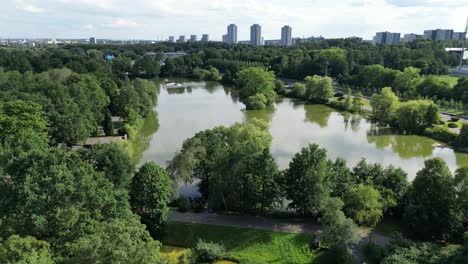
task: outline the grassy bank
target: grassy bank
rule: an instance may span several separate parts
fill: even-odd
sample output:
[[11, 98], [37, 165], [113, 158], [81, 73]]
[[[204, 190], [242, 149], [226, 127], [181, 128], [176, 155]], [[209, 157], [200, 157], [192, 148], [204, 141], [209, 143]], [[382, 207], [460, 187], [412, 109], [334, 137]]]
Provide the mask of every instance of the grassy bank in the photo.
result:
[[309, 244], [314, 240], [313, 236], [305, 234], [293, 234], [251, 229], [219, 226], [174, 222], [171, 221], [166, 224], [166, 231], [164, 236], [161, 240], [162, 244], [188, 248], [193, 247], [199, 239], [221, 243], [226, 247], [229, 257], [241, 263], [266, 263], [291, 264], [295, 263], [299, 264], [304, 263], [332, 263], [333, 257], [325, 252], [310, 249]]

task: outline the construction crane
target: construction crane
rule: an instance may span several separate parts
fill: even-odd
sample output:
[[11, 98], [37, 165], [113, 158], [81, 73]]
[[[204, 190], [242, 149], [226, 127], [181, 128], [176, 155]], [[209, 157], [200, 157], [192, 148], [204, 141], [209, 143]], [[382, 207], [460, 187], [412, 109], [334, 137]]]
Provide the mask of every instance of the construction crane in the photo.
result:
[[467, 40], [468, 24], [468, 19], [467, 17], [467, 21], [464, 33], [464, 41], [462, 46], [460, 59], [459, 68], [461, 70], [463, 66], [463, 62], [465, 49]]

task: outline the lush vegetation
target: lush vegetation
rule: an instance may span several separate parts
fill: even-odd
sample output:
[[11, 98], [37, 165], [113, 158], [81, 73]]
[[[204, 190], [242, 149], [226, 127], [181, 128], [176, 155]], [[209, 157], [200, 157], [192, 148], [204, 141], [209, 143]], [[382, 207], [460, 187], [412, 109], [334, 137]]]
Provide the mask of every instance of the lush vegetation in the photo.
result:
[[[293, 47], [257, 47], [211, 43], [165, 44], [124, 46], [116, 45], [68, 45], [52, 48], [16, 49], [0, 49], [0, 232], [0, 263], [168, 263], [160, 254], [158, 238], [170, 244], [193, 248], [184, 257], [187, 263], [216, 260], [227, 257], [257, 263], [302, 263], [336, 261], [342, 263], [350, 260], [351, 251], [358, 241], [357, 224], [374, 228], [382, 218], [389, 216], [403, 221], [409, 236], [427, 241], [421, 244], [397, 239], [389, 250], [377, 255], [383, 263], [396, 263], [404, 258], [417, 262], [431, 254], [441, 254], [426, 263], [456, 262], [466, 257], [463, 234], [468, 227], [468, 170], [460, 167], [453, 176], [442, 159], [429, 159], [410, 185], [402, 168], [386, 167], [363, 160], [350, 169], [342, 159], [330, 160], [325, 150], [316, 145], [306, 146], [295, 155], [287, 169], [281, 172], [270, 152], [271, 140], [268, 124], [256, 119], [229, 127], [222, 126], [200, 132], [185, 141], [181, 149], [170, 162], [167, 170], [154, 163], [146, 163], [137, 170], [125, 144], [96, 145], [73, 151], [72, 146], [83, 145], [86, 138], [105, 135], [136, 137], [145, 117], [150, 116], [157, 97], [157, 87], [153, 79], [162, 76], [194, 76], [199, 79], [234, 83], [248, 110], [272, 106], [278, 93], [316, 103], [332, 103], [347, 111], [362, 112], [364, 104], [361, 94], [352, 95], [351, 89], [371, 96], [372, 115], [378, 122], [395, 127], [406, 133], [424, 133], [464, 148], [468, 147], [468, 125], [463, 125], [457, 137], [442, 126], [436, 126], [439, 120], [439, 105], [459, 106], [468, 103], [468, 78], [460, 78], [456, 84], [430, 75], [446, 73], [448, 67], [458, 62], [457, 55], [447, 55], [443, 43], [420, 41], [391, 46], [376, 46], [349, 39], [306, 44]], [[172, 182], [180, 179], [188, 182], [199, 181], [201, 197], [195, 201], [182, 198], [177, 201], [180, 210], [209, 208], [213, 210], [267, 215], [283, 207], [293, 214], [311, 217], [323, 225], [323, 243], [331, 249], [325, 253], [309, 249], [312, 236], [223, 227], [211, 227], [170, 222], [166, 224]], [[328, 102], [333, 95], [332, 76], [349, 91], [336, 102]], [[289, 91], [275, 76], [305, 80]], [[165, 60], [164, 52], [185, 51], [187, 55]], [[431, 242], [454, 243], [448, 246], [435, 245]], [[116, 115], [123, 124], [113, 124]], [[115, 59], [105, 60], [104, 55], [113, 55]], [[327, 71], [331, 77], [321, 77]]]
[[227, 252], [227, 258], [236, 260], [242, 263], [329, 263], [333, 258], [325, 253], [310, 249], [309, 244], [314, 239], [310, 235], [302, 234], [292, 234], [260, 230], [230, 227], [215, 226], [176, 222], [167, 222], [167, 235], [161, 239], [163, 243], [173, 245], [189, 248], [195, 248], [200, 238], [206, 241], [218, 243], [224, 246]]

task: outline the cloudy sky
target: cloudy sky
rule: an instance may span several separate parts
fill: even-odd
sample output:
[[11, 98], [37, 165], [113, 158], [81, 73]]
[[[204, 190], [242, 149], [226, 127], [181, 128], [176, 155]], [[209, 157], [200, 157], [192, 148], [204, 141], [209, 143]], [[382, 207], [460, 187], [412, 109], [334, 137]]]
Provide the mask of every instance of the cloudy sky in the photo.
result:
[[439, 28], [452, 28], [458, 31], [463, 31], [468, 13], [468, 0], [0, 0], [1, 11], [0, 22], [0, 38], [54, 37], [59, 38], [86, 38], [93, 36], [100, 38], [127, 39], [164, 39], [171, 35], [184, 35], [209, 33], [211, 39], [219, 40], [226, 30], [227, 24], [236, 23], [239, 29], [239, 39], [249, 39], [249, 26], [254, 23], [261, 24], [265, 39], [276, 39], [280, 37], [280, 26], [287, 24], [293, 27], [293, 36], [316, 36], [335, 37], [358, 36], [369, 40], [376, 31], [390, 31], [421, 34], [424, 29]]

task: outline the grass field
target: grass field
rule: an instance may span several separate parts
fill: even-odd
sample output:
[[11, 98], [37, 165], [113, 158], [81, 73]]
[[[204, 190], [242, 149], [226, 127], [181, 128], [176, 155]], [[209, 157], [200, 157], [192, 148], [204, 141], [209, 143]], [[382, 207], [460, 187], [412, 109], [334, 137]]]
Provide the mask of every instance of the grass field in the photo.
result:
[[332, 263], [333, 257], [325, 252], [309, 249], [309, 243], [313, 240], [313, 236], [305, 234], [293, 234], [251, 229], [219, 226], [196, 224], [177, 222], [168, 222], [166, 225], [166, 234], [161, 240], [163, 244], [187, 248], [193, 247], [198, 239], [215, 242], [223, 244], [228, 252], [229, 257], [241, 263], [275, 263], [280, 264], [325, 263]]
[[458, 79], [459, 77], [448, 75], [434, 75], [434, 79], [435, 78], [441, 81], [444, 81], [450, 84], [451, 87], [453, 87], [458, 83]]

